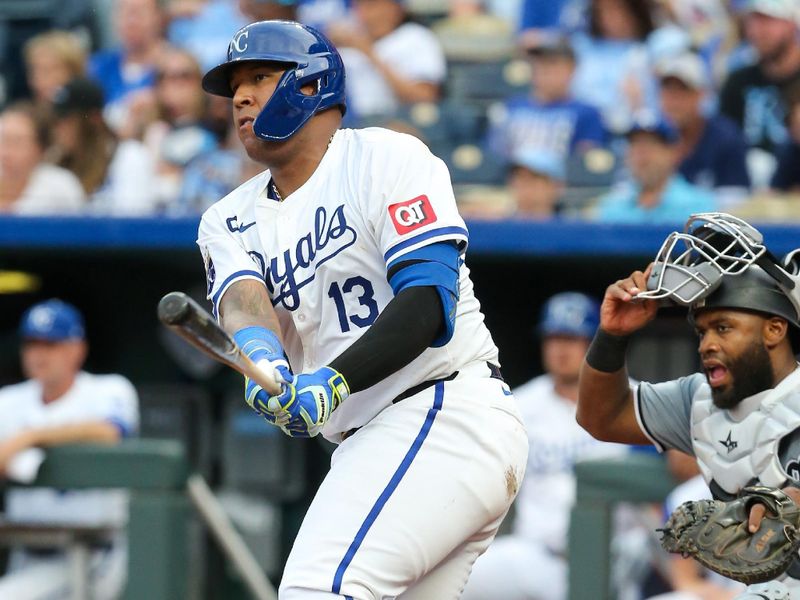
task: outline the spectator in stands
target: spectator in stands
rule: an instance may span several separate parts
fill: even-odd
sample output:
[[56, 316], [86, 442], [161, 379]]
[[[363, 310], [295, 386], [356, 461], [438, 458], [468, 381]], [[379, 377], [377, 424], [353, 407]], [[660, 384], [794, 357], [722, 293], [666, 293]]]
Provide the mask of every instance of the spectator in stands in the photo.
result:
[[174, 216], [201, 214], [215, 202], [229, 193], [241, 184], [263, 171], [263, 167], [249, 158], [237, 142], [201, 155], [196, 158], [187, 165], [181, 183], [181, 187], [176, 200], [167, 206], [167, 213]]
[[98, 52], [90, 58], [88, 73], [102, 86], [106, 103], [105, 114], [108, 123], [117, 134], [123, 137], [137, 137], [141, 133], [132, 128], [133, 115], [144, 106], [149, 106], [148, 91], [155, 85], [155, 65], [163, 44], [162, 33], [162, 14], [157, 0], [117, 0], [114, 13], [115, 27], [120, 44], [117, 48]]
[[596, 441], [575, 421], [579, 371], [590, 341], [599, 323], [599, 307], [596, 300], [578, 292], [563, 292], [551, 297], [543, 308], [536, 334], [540, 340], [545, 373], [513, 390], [530, 439], [526, 474], [515, 502], [515, 516], [511, 535], [498, 537], [475, 564], [461, 600], [563, 600], [567, 598], [567, 539], [571, 505], [575, 502], [574, 464], [580, 460], [621, 456], [627, 452], [626, 446]]
[[154, 212], [156, 198], [154, 183], [155, 176], [153, 160], [142, 143], [136, 140], [120, 140], [103, 119], [103, 91], [98, 85], [87, 79], [74, 79], [58, 91], [53, 101], [54, 131], [53, 159], [57, 164], [70, 170], [77, 176], [90, 200], [90, 210], [97, 213], [115, 215], [142, 215]]
[[172, 45], [189, 50], [201, 64], [203, 73], [226, 60], [226, 48], [234, 33], [247, 24], [248, 20], [239, 9], [238, 3], [232, 0], [190, 0], [186, 2], [170, 2], [167, 6], [169, 21], [167, 32], [167, 38]]
[[601, 221], [637, 223], [683, 223], [690, 214], [717, 210], [717, 204], [714, 197], [708, 192], [687, 182], [677, 171], [679, 160], [679, 135], [674, 126], [662, 117], [649, 114], [637, 115], [628, 134], [627, 164], [630, 171], [629, 179], [607, 194], [600, 198], [597, 216]]
[[[74, 306], [58, 300], [49, 300], [31, 307], [24, 315], [20, 326], [22, 367], [27, 381], [0, 389], [0, 473], [3, 477], [30, 483], [45, 455], [40, 448], [77, 443], [96, 443], [111, 444], [135, 434], [138, 428], [138, 401], [136, 391], [128, 380], [119, 375], [93, 375], [81, 370], [87, 354], [83, 318]], [[90, 553], [88, 569], [91, 599], [112, 600], [120, 597], [127, 577], [126, 541], [122, 528], [127, 521], [127, 493], [123, 490], [90, 490], [72, 491], [43, 488], [25, 488], [7, 490], [4, 518], [12, 523], [75, 526], [104, 526], [119, 529], [109, 540], [100, 543]], [[72, 565], [65, 551], [57, 550], [45, 553], [19, 549], [12, 554], [7, 574], [0, 579], [0, 598], [19, 600], [74, 597]]]
[[559, 209], [559, 202], [564, 192], [565, 166], [563, 157], [553, 152], [522, 148], [512, 158], [508, 179], [508, 183], [516, 208], [516, 215], [524, 218], [543, 219], [552, 218]]
[[708, 90], [708, 73], [701, 59], [695, 54], [684, 54], [661, 62], [655, 67], [660, 80], [660, 94], [662, 111], [677, 127], [679, 134], [678, 151], [681, 159], [679, 171], [688, 181], [701, 187], [714, 190], [721, 207], [743, 201], [748, 195], [750, 183], [746, 162], [747, 149], [742, 134], [737, 125], [724, 116], [718, 115], [707, 117], [703, 114], [703, 103]]
[[739, 125], [743, 130], [748, 147], [757, 147], [773, 153], [777, 146], [787, 141], [788, 137], [785, 125], [786, 109], [782, 94], [794, 83], [800, 81], [800, 38], [797, 21], [797, 0], [747, 0], [744, 27], [745, 37], [757, 52], [758, 62], [731, 72], [720, 93], [720, 111]]
[[446, 73], [445, 57], [436, 36], [424, 26], [410, 21], [403, 0], [353, 0], [353, 9], [357, 22], [353, 24], [341, 22], [329, 25], [327, 33], [340, 50], [347, 70], [348, 108], [361, 118], [390, 115], [401, 105], [417, 102], [438, 100]]
[[655, 25], [649, 2], [645, 0], [592, 0], [589, 9], [589, 35], [576, 35], [574, 44], [579, 62], [573, 83], [573, 93], [575, 98], [599, 108], [607, 128], [616, 133], [625, 131], [629, 128], [632, 114], [643, 109], [655, 109], [657, 105], [657, 90], [651, 70], [646, 42]]
[[52, 102], [55, 92], [73, 78], [85, 75], [87, 58], [87, 53], [78, 37], [71, 33], [64, 31], [52, 31], [35, 36], [27, 41], [23, 49], [28, 85], [32, 93], [34, 102], [38, 105]]
[[9, 106], [0, 113], [0, 193], [0, 212], [22, 215], [69, 214], [79, 212], [85, 206], [85, 193], [78, 179], [68, 170], [44, 162], [44, 154], [48, 146], [50, 129], [47, 122], [32, 105], [23, 103]]
[[771, 181], [771, 188], [783, 192], [800, 193], [800, 81], [789, 89], [786, 95], [787, 109], [786, 123], [789, 135], [789, 140], [777, 149], [777, 154], [778, 161], [776, 170]]
[[157, 65], [155, 94], [155, 119], [143, 128], [144, 132], [143, 141], [156, 161], [157, 179], [157, 193], [160, 204], [166, 205], [174, 201], [179, 191], [184, 168], [193, 159], [203, 153], [214, 150], [218, 146], [216, 136], [206, 127], [205, 116], [209, 96], [203, 92], [201, 85], [202, 72], [194, 56], [186, 50], [171, 47], [167, 47], [161, 55]]
[[297, 6], [300, 0], [239, 0], [239, 11], [251, 21], [272, 20], [276, 19], [281, 20], [297, 20]]
[[522, 38], [522, 43], [531, 61], [532, 71], [530, 94], [509, 99], [501, 106], [492, 107], [490, 111], [489, 149], [506, 158], [525, 148], [544, 151], [555, 154], [563, 160], [570, 154], [582, 153], [590, 148], [605, 145], [606, 135], [599, 112], [594, 107], [571, 98], [570, 87], [575, 69], [575, 55], [569, 41], [557, 31], [529, 31]]

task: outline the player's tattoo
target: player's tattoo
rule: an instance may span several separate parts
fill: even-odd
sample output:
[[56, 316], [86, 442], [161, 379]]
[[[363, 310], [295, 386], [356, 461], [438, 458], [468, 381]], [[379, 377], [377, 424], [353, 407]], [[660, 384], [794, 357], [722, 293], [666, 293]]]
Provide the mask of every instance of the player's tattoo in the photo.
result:
[[278, 321], [270, 299], [263, 284], [252, 280], [243, 280], [233, 283], [222, 297], [219, 307], [220, 321], [225, 330], [232, 333], [249, 326], [257, 326], [266, 327], [280, 336], [280, 325]]

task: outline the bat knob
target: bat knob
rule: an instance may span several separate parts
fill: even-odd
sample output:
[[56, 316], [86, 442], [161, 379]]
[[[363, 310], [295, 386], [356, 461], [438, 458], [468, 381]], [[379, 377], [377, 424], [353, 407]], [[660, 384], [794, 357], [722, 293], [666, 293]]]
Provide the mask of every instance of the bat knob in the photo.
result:
[[171, 292], [162, 297], [159, 302], [157, 310], [159, 320], [166, 325], [177, 325], [184, 321], [190, 314], [190, 299], [184, 292]]

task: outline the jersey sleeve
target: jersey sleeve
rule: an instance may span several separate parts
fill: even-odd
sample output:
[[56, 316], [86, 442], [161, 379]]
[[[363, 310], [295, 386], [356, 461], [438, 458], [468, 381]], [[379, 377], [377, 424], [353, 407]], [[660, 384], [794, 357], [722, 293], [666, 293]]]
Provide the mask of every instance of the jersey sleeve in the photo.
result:
[[690, 419], [693, 395], [705, 379], [699, 373], [675, 380], [655, 384], [644, 382], [634, 389], [634, 400], [637, 419], [642, 430], [660, 452], [666, 449], [677, 449], [694, 456], [691, 440]]
[[396, 133], [390, 151], [383, 150], [375, 154], [371, 162], [370, 182], [365, 200], [370, 206], [362, 206], [362, 210], [367, 214], [387, 267], [408, 253], [430, 244], [450, 240], [456, 243], [461, 253], [465, 251], [468, 239], [467, 227], [458, 212], [448, 170], [443, 161], [432, 154], [424, 144], [411, 136]]
[[138, 395], [135, 388], [129, 380], [120, 375], [103, 376], [103, 390], [97, 394], [103, 399], [99, 406], [99, 417], [111, 423], [117, 427], [123, 437], [131, 437], [137, 434], [139, 430], [139, 406]]
[[235, 282], [246, 279], [256, 280], [264, 284], [264, 276], [256, 259], [250, 255], [239, 237], [230, 232], [225, 221], [212, 206], [203, 216], [200, 223], [197, 243], [201, 252], [205, 268], [207, 285], [207, 298], [211, 301], [213, 315], [218, 318], [219, 303], [226, 290]]

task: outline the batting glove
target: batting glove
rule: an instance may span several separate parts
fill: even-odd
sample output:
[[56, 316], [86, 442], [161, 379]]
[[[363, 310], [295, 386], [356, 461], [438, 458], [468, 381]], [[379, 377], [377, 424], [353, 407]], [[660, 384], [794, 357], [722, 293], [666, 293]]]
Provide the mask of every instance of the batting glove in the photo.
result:
[[[277, 336], [266, 328], [253, 326], [241, 329], [233, 335], [234, 339], [245, 354], [263, 371], [277, 382], [285, 385], [293, 379], [284, 351]], [[271, 422], [279, 426], [289, 421], [290, 415], [277, 410], [272, 412], [268, 408], [270, 396], [263, 388], [249, 378], [245, 376], [245, 399], [248, 405]]]
[[288, 412], [290, 419], [280, 427], [290, 437], [315, 437], [333, 412], [350, 394], [349, 387], [342, 374], [330, 367], [324, 367], [313, 373], [297, 375], [281, 396], [269, 398], [271, 409], [282, 415]]

